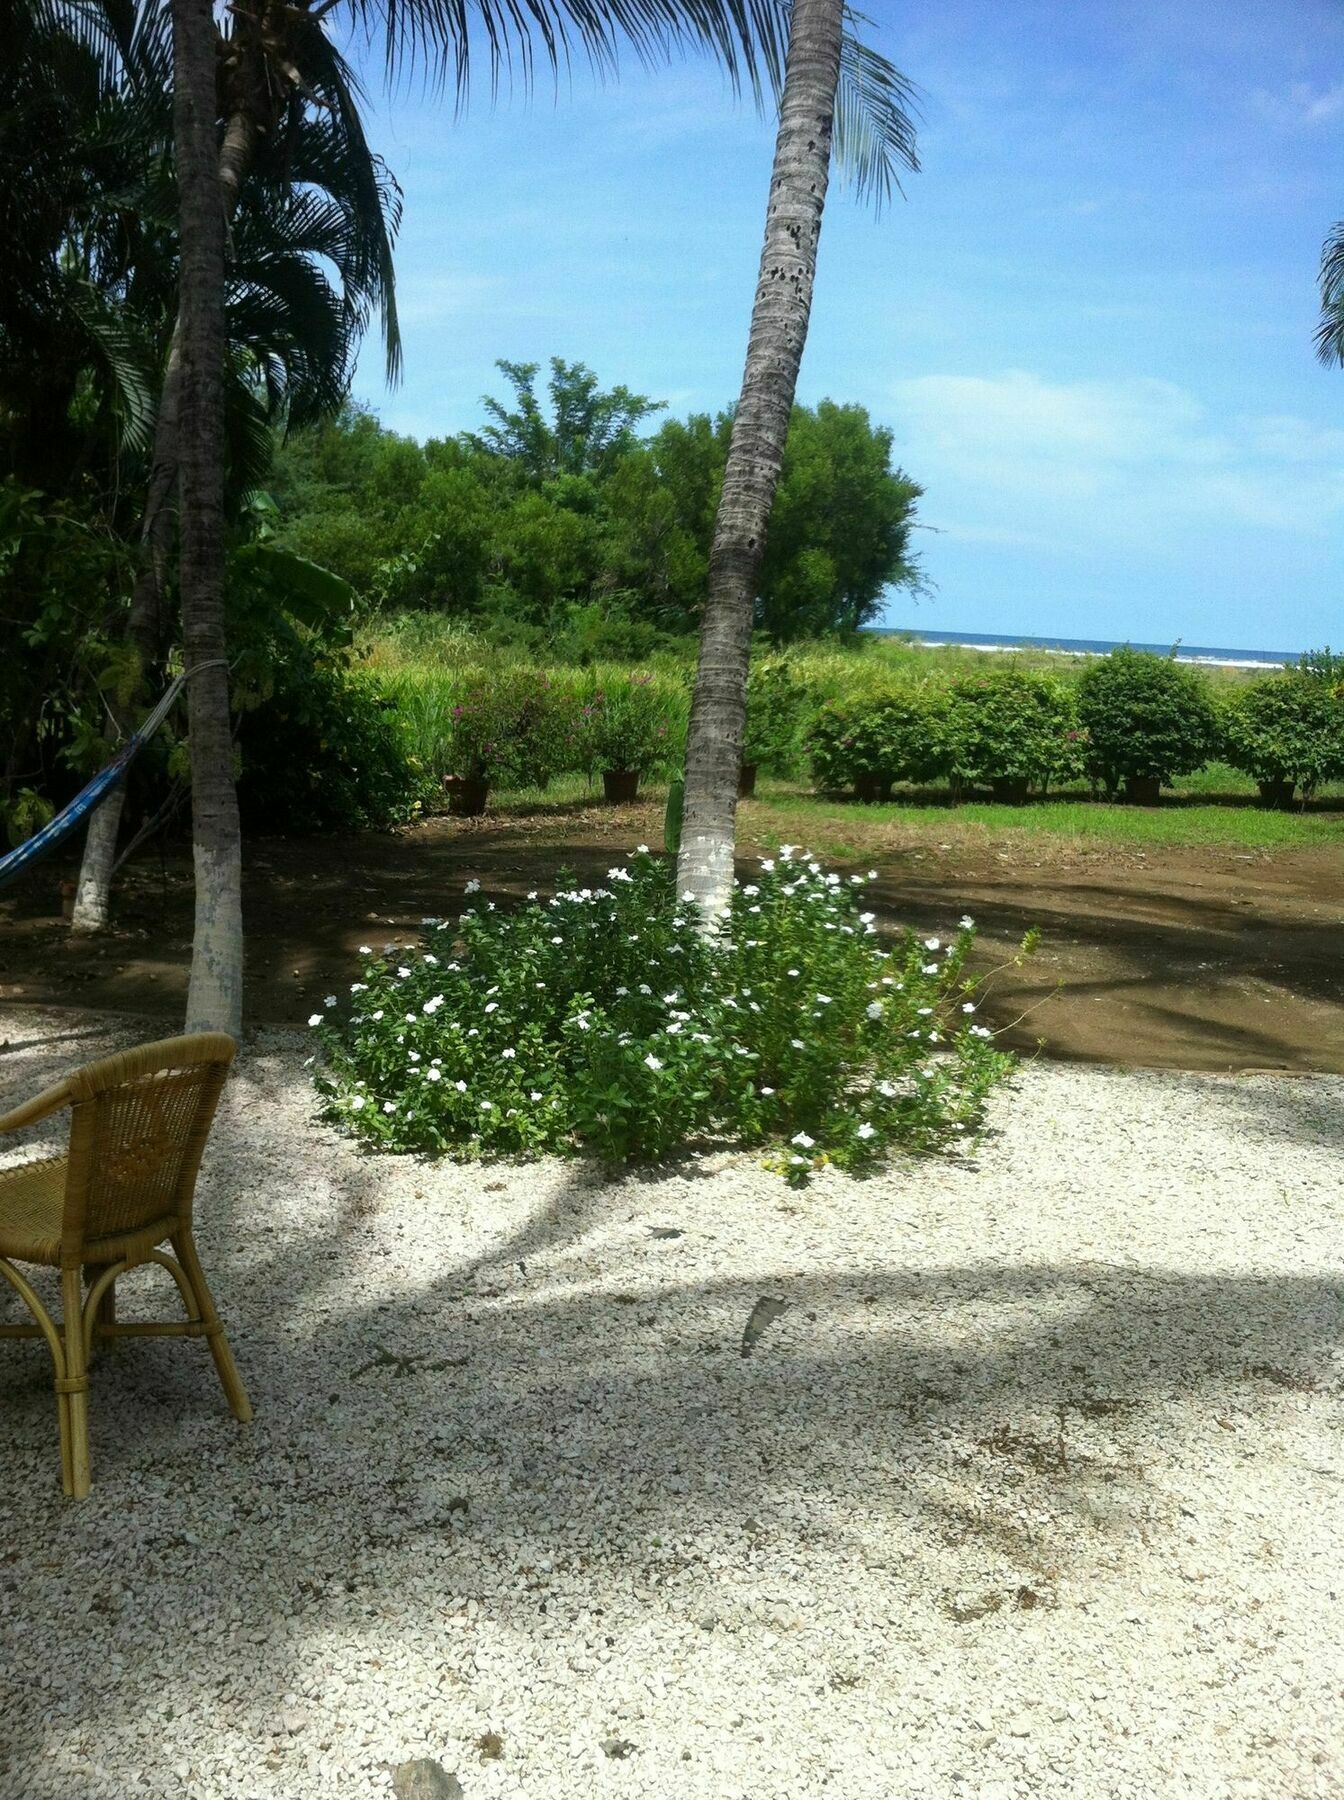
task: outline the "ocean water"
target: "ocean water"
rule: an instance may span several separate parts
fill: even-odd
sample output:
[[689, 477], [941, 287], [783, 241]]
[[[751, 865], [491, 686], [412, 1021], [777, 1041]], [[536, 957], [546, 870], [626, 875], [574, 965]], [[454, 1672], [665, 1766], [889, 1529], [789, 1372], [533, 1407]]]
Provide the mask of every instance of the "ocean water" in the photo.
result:
[[[1121, 641], [936, 631], [917, 628], [872, 628], [875, 635], [908, 637], [923, 645], [956, 645], [995, 651], [1027, 649], [1100, 655], [1121, 647]], [[1294, 665], [1304, 652], [1298, 651], [1202, 646], [1180, 643], [1174, 648], [1177, 661], [1248, 667]], [[1173, 647], [1171, 643], [1143, 643], [1127, 640], [1131, 648], [1169, 655]]]

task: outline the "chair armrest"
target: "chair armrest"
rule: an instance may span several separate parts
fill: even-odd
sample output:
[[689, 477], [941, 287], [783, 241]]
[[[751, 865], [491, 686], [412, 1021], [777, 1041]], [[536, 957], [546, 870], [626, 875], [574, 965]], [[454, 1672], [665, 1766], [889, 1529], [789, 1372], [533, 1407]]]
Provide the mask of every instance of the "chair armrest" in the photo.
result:
[[48, 1088], [33, 1098], [0, 1117], [0, 1134], [7, 1134], [39, 1121], [67, 1106], [70, 1102], [69, 1083], [64, 1081]]

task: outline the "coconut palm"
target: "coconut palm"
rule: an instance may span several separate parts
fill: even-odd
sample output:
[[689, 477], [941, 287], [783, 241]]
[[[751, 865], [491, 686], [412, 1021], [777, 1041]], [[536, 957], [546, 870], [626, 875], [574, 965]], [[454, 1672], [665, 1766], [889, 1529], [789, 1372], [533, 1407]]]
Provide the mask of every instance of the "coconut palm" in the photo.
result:
[[[809, 322], [820, 229], [830, 173], [838, 91], [846, 59], [843, 0], [794, 0], [764, 239], [740, 398], [736, 409], [712, 547], [688, 740], [677, 890], [695, 897], [706, 929], [712, 929], [729, 905], [732, 885], [736, 804], [746, 710], [746, 689], [756, 591]], [[903, 104], [908, 90], [881, 59], [861, 51], [858, 70], [901, 118], [905, 128], [891, 143], [879, 197], [890, 187], [892, 155], [913, 171], [917, 166], [913, 136]]]
[[[473, 42], [487, 45], [493, 87], [504, 70], [530, 83], [539, 52], [556, 71], [578, 49], [599, 67], [612, 65], [623, 42], [645, 58], [663, 57], [692, 45], [710, 48], [737, 80], [745, 77], [757, 92], [781, 78], [788, 12], [783, 0], [347, 0], [352, 24], [381, 26], [390, 65], [425, 58], [465, 97]], [[232, 786], [231, 753], [221, 726], [218, 674], [198, 676], [192, 706], [193, 809], [197, 876], [197, 910], [189, 1020], [237, 1031], [241, 1011], [242, 956], [236, 804], [226, 803], [224, 789]], [[325, 36], [322, 19], [339, 0], [324, 0], [315, 8], [282, 0], [254, 0], [232, 8], [233, 27], [223, 60], [224, 122], [210, 200], [221, 218], [240, 190], [260, 142], [305, 84], [297, 53], [312, 51]], [[221, 648], [222, 547], [213, 529], [217, 469], [222, 469], [222, 445], [207, 457], [203, 440], [223, 427], [210, 385], [199, 366], [184, 373], [176, 430], [183, 446], [181, 584], [184, 638], [193, 654], [214, 661]], [[844, 133], [859, 178], [876, 187], [888, 182], [910, 139], [900, 79], [882, 60], [862, 51], [849, 64]], [[188, 306], [203, 301], [208, 239], [196, 240], [198, 286], [188, 288], [185, 241], [179, 333], [185, 365], [187, 343], [206, 344], [206, 320], [188, 323]], [[204, 0], [172, 0], [175, 39], [203, 33]], [[200, 189], [182, 197], [182, 225], [204, 219], [207, 181], [203, 165], [192, 164]], [[827, 169], [843, 32], [839, 31], [824, 115]], [[194, 460], [191, 493], [207, 511], [188, 533], [187, 445]], [[179, 45], [175, 59], [179, 77], [197, 69], [199, 46]], [[177, 131], [200, 125], [190, 108], [180, 100], [174, 112]], [[202, 892], [204, 884], [228, 883], [229, 892]], [[179, 186], [185, 179], [179, 139]]]
[[1316, 334], [1317, 351], [1322, 362], [1344, 365], [1344, 220], [1334, 226], [1323, 247], [1320, 270], [1321, 315]]

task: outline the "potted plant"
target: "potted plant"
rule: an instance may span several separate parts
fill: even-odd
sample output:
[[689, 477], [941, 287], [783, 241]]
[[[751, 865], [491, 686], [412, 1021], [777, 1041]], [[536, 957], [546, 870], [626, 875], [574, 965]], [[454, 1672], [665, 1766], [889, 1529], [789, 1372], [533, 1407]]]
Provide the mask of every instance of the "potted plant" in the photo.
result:
[[1087, 733], [1088, 770], [1112, 795], [1123, 785], [1125, 796], [1132, 804], [1157, 805], [1162, 787], [1178, 775], [1195, 772], [1217, 753], [1221, 736], [1217, 714], [1205, 676], [1171, 657], [1124, 647], [1094, 661], [1083, 671], [1078, 690], [1079, 724]]
[[953, 781], [956, 786], [988, 785], [996, 803], [1023, 805], [1032, 786], [1044, 791], [1052, 782], [1083, 774], [1083, 738], [1078, 722], [1075, 690], [1050, 675], [1009, 666], [961, 677], [950, 685], [950, 700], [957, 726]]
[[577, 721], [588, 770], [601, 774], [605, 799], [612, 804], [636, 800], [640, 782], [670, 766], [680, 755], [684, 706], [682, 693], [647, 673], [636, 672], [597, 684], [582, 697]]
[[1257, 679], [1233, 693], [1223, 708], [1223, 752], [1229, 764], [1256, 780], [1263, 806], [1279, 809], [1291, 807], [1298, 787], [1307, 800], [1319, 784], [1344, 776], [1344, 691], [1307, 668]]

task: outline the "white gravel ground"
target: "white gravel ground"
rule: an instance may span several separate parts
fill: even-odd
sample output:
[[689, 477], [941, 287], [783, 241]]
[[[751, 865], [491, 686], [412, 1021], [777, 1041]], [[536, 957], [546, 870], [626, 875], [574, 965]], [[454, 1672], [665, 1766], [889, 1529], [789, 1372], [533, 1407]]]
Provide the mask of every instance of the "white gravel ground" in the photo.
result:
[[[1022, 1071], [975, 1163], [908, 1164], [865, 1184], [830, 1175], [799, 1196], [743, 1157], [615, 1182], [561, 1163], [491, 1171], [362, 1157], [313, 1119], [299, 1038], [275, 1033], [252, 1044], [225, 1104], [199, 1197], [201, 1244], [258, 1417], [243, 1429], [227, 1414], [203, 1345], [166, 1340], [120, 1345], [94, 1379], [94, 1497], [80, 1506], [60, 1499], [54, 1410], [41, 1346], [0, 1343], [4, 1524], [0, 1547], [0, 1793], [6, 1798], [388, 1796], [393, 1764], [426, 1755], [458, 1774], [466, 1797], [973, 1800], [1339, 1796], [1344, 1791], [1341, 1386], [1344, 1080], [1151, 1075], [1039, 1064]], [[14, 1012], [0, 1018], [0, 1102], [117, 1041], [107, 1022]], [[786, 1303], [745, 1358], [742, 1329], [762, 1296]], [[132, 1313], [167, 1279], [142, 1271], [120, 1304]]]

